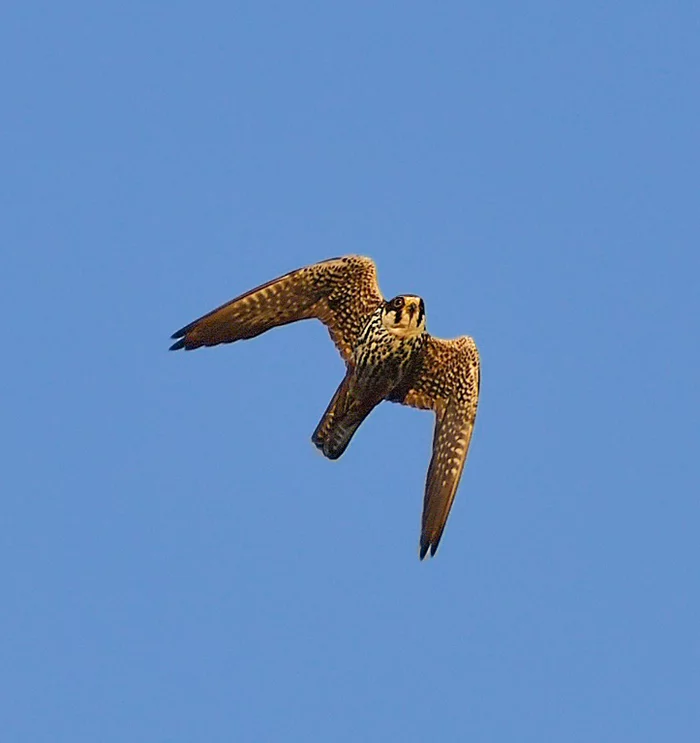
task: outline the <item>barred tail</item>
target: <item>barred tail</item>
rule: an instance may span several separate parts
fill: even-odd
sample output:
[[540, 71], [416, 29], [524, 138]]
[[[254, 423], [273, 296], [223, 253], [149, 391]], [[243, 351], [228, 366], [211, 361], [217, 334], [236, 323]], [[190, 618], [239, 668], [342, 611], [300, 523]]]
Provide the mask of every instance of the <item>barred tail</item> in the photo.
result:
[[351, 389], [350, 373], [343, 380], [338, 388], [312, 436], [312, 441], [322, 452], [325, 456], [331, 459], [337, 459], [343, 454], [355, 432], [375, 405], [367, 406], [355, 397]]

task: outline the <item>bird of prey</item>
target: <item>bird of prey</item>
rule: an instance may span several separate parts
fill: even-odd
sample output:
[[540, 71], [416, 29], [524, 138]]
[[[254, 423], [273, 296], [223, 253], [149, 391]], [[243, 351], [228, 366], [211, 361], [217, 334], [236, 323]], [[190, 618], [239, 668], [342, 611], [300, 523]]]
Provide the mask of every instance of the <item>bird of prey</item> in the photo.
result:
[[476, 344], [468, 335], [446, 341], [427, 334], [424, 300], [408, 293], [385, 301], [379, 289], [374, 262], [370, 258], [353, 255], [326, 260], [291, 272], [247, 292], [173, 333], [171, 350], [188, 350], [252, 338], [274, 327], [314, 317], [325, 324], [346, 365], [346, 373], [313, 434], [312, 441], [328, 459], [341, 457], [356, 430], [376, 405], [385, 400], [436, 412], [432, 455], [425, 489], [419, 557], [436, 554], [463, 470], [475, 422], [480, 384], [480, 364]]

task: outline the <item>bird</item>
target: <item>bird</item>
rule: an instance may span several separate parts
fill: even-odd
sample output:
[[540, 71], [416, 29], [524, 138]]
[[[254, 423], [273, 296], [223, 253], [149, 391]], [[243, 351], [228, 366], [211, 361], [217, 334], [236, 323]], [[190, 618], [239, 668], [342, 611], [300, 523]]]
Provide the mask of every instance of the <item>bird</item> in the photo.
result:
[[272, 328], [307, 319], [318, 319], [325, 325], [346, 366], [346, 372], [312, 436], [313, 443], [329, 460], [342, 456], [358, 427], [378, 404], [385, 400], [436, 413], [432, 453], [427, 473], [419, 545], [419, 559], [436, 555], [463, 471], [475, 423], [480, 387], [480, 357], [474, 340], [467, 335], [447, 340], [430, 335], [426, 329], [425, 303], [420, 296], [405, 293], [386, 301], [380, 292], [374, 260], [365, 256], [350, 255], [317, 262], [290, 272], [238, 296], [173, 333], [170, 350], [189, 350], [253, 338]]

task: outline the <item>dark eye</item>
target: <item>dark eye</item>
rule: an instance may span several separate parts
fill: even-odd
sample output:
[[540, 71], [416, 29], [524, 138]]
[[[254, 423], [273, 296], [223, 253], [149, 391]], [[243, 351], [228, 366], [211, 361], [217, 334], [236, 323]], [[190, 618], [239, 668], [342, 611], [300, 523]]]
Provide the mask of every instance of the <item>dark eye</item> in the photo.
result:
[[404, 306], [405, 302], [404, 298], [402, 297], [398, 297], [394, 299], [392, 304], [394, 308], [399, 309], [400, 309]]

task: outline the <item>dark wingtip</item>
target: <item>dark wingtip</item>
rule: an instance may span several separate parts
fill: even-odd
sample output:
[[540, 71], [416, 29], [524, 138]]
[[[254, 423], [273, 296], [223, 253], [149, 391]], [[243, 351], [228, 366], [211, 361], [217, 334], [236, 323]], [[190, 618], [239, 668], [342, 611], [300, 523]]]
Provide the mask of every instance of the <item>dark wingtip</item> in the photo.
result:
[[437, 551], [438, 543], [432, 544], [426, 539], [421, 539], [419, 553], [419, 559], [422, 561], [426, 557], [434, 557]]
[[176, 339], [183, 338], [190, 329], [191, 329], [191, 325], [188, 325], [181, 328], [175, 332], [171, 335], [171, 339]]
[[193, 324], [190, 324], [181, 328], [171, 335], [171, 339], [178, 340], [172, 346], [168, 349], [172, 351], [183, 349], [187, 350], [185, 344], [185, 337], [191, 329]]

